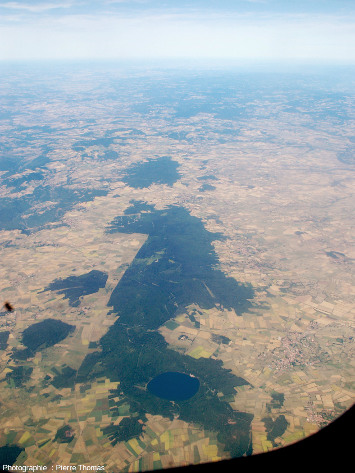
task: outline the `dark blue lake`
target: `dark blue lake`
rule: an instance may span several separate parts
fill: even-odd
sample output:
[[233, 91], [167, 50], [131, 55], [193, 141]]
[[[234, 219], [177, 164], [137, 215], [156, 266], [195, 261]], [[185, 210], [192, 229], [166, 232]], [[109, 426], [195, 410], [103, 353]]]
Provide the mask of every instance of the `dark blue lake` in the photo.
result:
[[199, 380], [195, 377], [179, 372], [166, 372], [157, 376], [150, 381], [147, 386], [149, 392], [161, 398], [169, 400], [185, 400], [190, 398], [196, 394], [199, 388], [200, 384]]

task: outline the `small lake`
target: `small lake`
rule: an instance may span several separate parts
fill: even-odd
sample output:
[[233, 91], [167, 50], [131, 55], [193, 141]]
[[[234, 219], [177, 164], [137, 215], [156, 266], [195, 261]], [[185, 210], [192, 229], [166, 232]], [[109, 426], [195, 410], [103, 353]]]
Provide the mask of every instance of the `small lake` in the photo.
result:
[[166, 372], [157, 376], [150, 381], [147, 386], [149, 392], [161, 398], [169, 400], [187, 400], [196, 394], [199, 389], [200, 383], [197, 378], [180, 372]]

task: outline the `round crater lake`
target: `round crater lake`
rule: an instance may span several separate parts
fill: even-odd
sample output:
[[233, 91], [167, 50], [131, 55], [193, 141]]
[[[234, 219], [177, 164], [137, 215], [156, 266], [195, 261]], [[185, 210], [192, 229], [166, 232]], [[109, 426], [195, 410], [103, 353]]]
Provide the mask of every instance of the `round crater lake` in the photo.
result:
[[150, 381], [147, 386], [149, 392], [161, 398], [169, 400], [187, 400], [196, 394], [199, 388], [200, 384], [199, 380], [195, 377], [179, 372], [166, 372], [157, 376]]

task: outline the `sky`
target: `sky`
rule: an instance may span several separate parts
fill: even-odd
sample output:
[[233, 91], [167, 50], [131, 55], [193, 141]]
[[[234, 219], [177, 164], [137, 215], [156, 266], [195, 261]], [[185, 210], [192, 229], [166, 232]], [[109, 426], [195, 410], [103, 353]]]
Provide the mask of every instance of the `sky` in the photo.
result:
[[185, 58], [264, 61], [313, 61], [331, 63], [355, 64], [355, 0], [60, 0], [0, 0], [0, 60], [95, 59], [181, 59]]

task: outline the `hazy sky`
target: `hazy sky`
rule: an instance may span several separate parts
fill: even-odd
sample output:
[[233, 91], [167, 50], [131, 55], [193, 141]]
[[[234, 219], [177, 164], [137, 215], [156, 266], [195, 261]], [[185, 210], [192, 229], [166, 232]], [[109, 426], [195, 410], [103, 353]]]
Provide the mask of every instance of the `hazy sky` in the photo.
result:
[[105, 0], [20, 0], [14, 1], [0, 0], [0, 60], [26, 59], [127, 58], [227, 58], [261, 60], [299, 59], [355, 63], [355, 0]]

